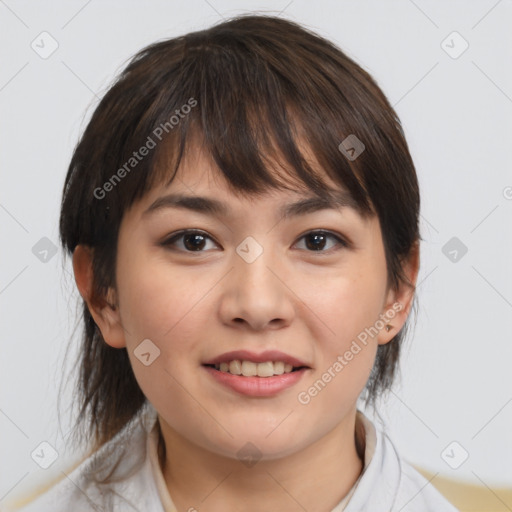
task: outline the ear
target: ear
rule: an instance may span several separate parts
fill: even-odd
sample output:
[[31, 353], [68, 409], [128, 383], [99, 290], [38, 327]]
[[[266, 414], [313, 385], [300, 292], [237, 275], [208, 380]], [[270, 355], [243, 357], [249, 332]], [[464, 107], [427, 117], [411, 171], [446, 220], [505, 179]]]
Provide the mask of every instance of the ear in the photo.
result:
[[413, 303], [420, 261], [419, 252], [419, 240], [414, 243], [408, 258], [402, 264], [403, 271], [410, 284], [400, 282], [398, 289], [390, 288], [388, 291], [384, 307], [380, 318], [384, 321], [385, 325], [379, 331], [377, 338], [379, 346], [385, 344], [394, 338], [402, 328], [406, 321], [410, 312]]
[[94, 296], [93, 254], [93, 248], [81, 244], [77, 245], [73, 253], [73, 267], [76, 283], [81, 296], [87, 304], [90, 313], [99, 328], [106, 343], [114, 348], [122, 348], [126, 346], [124, 331], [122, 326], [118, 307], [116, 307], [117, 299], [116, 294], [114, 289], [110, 288], [106, 297], [100, 297]]

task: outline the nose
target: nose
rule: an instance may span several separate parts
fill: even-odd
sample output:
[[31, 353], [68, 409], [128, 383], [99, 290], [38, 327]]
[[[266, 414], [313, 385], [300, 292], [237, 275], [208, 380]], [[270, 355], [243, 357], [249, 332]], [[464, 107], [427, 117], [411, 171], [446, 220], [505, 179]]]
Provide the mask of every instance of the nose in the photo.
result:
[[237, 328], [249, 328], [256, 331], [268, 329], [274, 330], [282, 328], [288, 325], [292, 322], [295, 312], [293, 301], [294, 294], [287, 285], [287, 277], [272, 252], [265, 249], [261, 255], [251, 262], [247, 261], [236, 252], [233, 257], [233, 269], [228, 275], [222, 293], [219, 309], [219, 313], [223, 323]]

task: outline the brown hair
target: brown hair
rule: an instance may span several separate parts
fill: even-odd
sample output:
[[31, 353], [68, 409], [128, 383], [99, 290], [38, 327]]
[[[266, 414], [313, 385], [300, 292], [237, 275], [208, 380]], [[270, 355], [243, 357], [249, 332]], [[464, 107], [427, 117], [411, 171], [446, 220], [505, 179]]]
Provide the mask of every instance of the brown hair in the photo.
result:
[[[332, 43], [293, 22], [270, 16], [242, 15], [207, 29], [152, 44], [135, 55], [97, 106], [72, 156], [65, 182], [60, 219], [60, 235], [63, 247], [71, 255], [78, 243], [93, 247], [94, 296], [105, 297], [109, 288], [116, 288], [115, 266], [118, 231], [124, 212], [155, 185], [173, 179], [191, 136], [200, 134], [205, 148], [236, 194], [260, 194], [272, 187], [286, 186], [269, 169], [270, 158], [277, 158], [296, 183], [302, 183], [315, 194], [324, 195], [329, 188], [300, 151], [301, 145], [310, 148], [322, 170], [350, 193], [362, 215], [378, 215], [382, 231], [390, 286], [408, 283], [401, 266], [420, 237], [418, 223], [420, 201], [416, 173], [398, 117], [373, 78]], [[109, 441], [147, 402], [134, 376], [126, 350], [107, 346], [84, 301], [82, 302], [83, 336], [79, 359], [80, 374], [77, 384], [79, 413], [77, 423], [86, 427], [82, 437], [94, 440], [96, 448]], [[367, 387], [367, 401], [375, 403], [375, 398], [392, 384], [407, 323], [391, 342], [378, 347], [377, 357]], [[356, 159], [349, 158], [338, 147], [349, 135], [356, 136], [366, 147]], [[134, 160], [134, 152], [151, 141], [155, 143], [143, 158]], [[174, 162], [172, 177], [168, 166], [158, 165], [167, 157]]]

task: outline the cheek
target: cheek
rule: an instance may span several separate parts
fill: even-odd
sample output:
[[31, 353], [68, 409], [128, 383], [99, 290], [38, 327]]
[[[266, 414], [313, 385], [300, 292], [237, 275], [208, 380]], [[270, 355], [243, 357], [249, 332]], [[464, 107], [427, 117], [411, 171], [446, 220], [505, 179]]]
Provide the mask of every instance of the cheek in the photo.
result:
[[316, 378], [327, 384], [322, 392], [323, 398], [317, 404], [345, 399], [354, 401], [365, 385], [371, 371], [378, 347], [374, 329], [382, 307], [386, 289], [385, 265], [380, 265], [372, 254], [366, 261], [340, 269], [323, 279], [321, 289], [307, 295], [307, 287], [302, 288], [304, 301], [315, 314], [317, 328], [322, 330], [316, 333], [316, 354], [319, 364], [316, 370]]
[[374, 281], [356, 275], [350, 278], [333, 280], [324, 288], [323, 293], [310, 298], [309, 306], [317, 313], [327, 328], [323, 330], [324, 335], [318, 335], [315, 349], [317, 365], [307, 384], [301, 387], [301, 394], [296, 397], [300, 404], [307, 406], [306, 410], [315, 418], [324, 418], [320, 422], [334, 423], [354, 405], [365, 386], [372, 370], [378, 345], [376, 339], [372, 338], [369, 328], [373, 326], [378, 318], [381, 302], [380, 297], [375, 297], [378, 291]]
[[[120, 309], [127, 349], [136, 380], [144, 393], [154, 405], [165, 408], [170, 396], [176, 404], [190, 408], [190, 402], [182, 402], [182, 390], [178, 383], [183, 381], [185, 376], [193, 371], [197, 359], [194, 355], [201, 340], [197, 333], [197, 322], [193, 322], [196, 309], [209, 287], [205, 291], [199, 280], [191, 281], [189, 274], [172, 270], [170, 266], [164, 262], [153, 260], [148, 264], [148, 259], [139, 256], [134, 256], [126, 259], [118, 268], [118, 286], [120, 297]], [[150, 362], [146, 365], [139, 354], [150, 352]], [[144, 351], [138, 348], [145, 346]]]
[[309, 294], [304, 290], [305, 301], [326, 327], [328, 334], [327, 338], [329, 346], [333, 344], [339, 349], [365, 329], [375, 324], [381, 311], [385, 290], [385, 284], [383, 276], [376, 274], [371, 268], [363, 271], [359, 269], [345, 272], [341, 275], [333, 276], [324, 280], [320, 290]]
[[[119, 265], [119, 290], [124, 324], [126, 331], [137, 338], [154, 338], [156, 342], [160, 342], [166, 345], [172, 340], [180, 341], [183, 337], [174, 335], [178, 332], [183, 333], [183, 329], [192, 322], [183, 321], [194, 314], [194, 308], [206, 294], [211, 285], [203, 279], [191, 279], [190, 273], [174, 269], [168, 264], [160, 259], [137, 257], [127, 258], [124, 263]], [[131, 339], [132, 343], [137, 340]]]

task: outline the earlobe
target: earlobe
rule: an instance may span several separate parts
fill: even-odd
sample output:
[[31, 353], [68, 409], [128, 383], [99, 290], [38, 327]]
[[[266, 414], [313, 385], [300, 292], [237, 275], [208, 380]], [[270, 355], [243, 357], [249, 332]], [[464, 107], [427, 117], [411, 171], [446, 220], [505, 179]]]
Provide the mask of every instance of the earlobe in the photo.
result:
[[398, 289], [389, 289], [385, 306], [382, 313], [385, 324], [379, 333], [377, 338], [380, 345], [385, 344], [392, 340], [403, 327], [408, 317], [413, 304], [419, 267], [419, 241], [416, 241], [407, 259], [403, 264], [403, 271], [409, 283], [400, 283]]
[[126, 342], [117, 304], [115, 290], [110, 288], [106, 297], [97, 297], [94, 293], [93, 250], [90, 246], [81, 245], [77, 245], [73, 253], [73, 268], [77, 287], [83, 299], [87, 304], [90, 313], [101, 332], [106, 343], [114, 348], [122, 348], [126, 346]]

